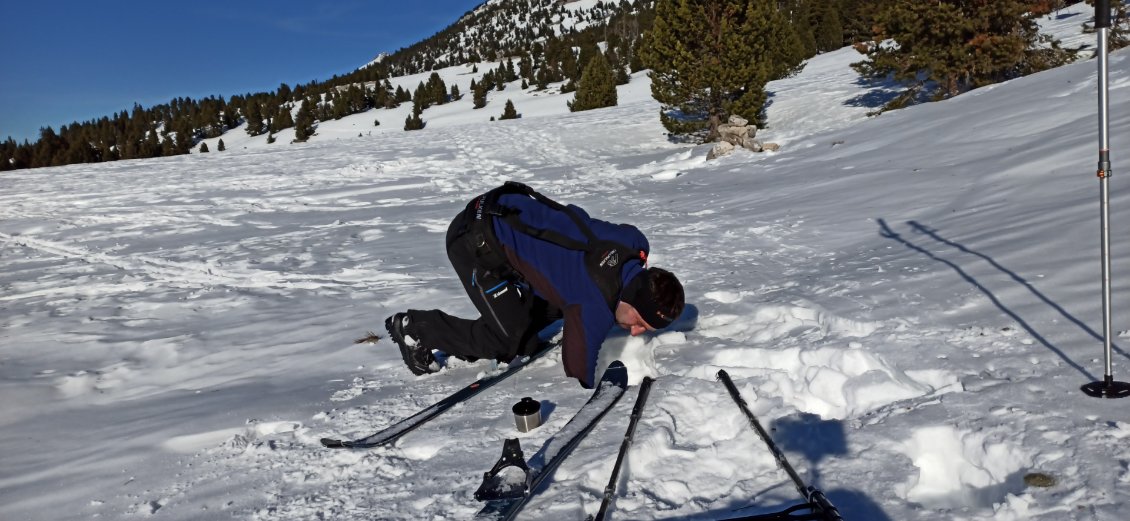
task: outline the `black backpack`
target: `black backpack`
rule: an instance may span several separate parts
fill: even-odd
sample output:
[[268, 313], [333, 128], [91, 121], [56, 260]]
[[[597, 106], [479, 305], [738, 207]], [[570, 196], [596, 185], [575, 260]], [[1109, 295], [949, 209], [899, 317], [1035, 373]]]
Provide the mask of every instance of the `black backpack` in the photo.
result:
[[[600, 290], [610, 310], [614, 311], [619, 300], [622, 288], [621, 275], [622, 264], [637, 258], [642, 264], [646, 264], [647, 252], [629, 247], [615, 241], [599, 239], [581, 217], [571, 209], [539, 193], [523, 183], [508, 181], [504, 185], [482, 195], [468, 206], [474, 210], [471, 232], [476, 247], [475, 253], [484, 269], [498, 273], [505, 278], [524, 278], [509, 264], [494, 233], [491, 220], [483, 217], [488, 216], [503, 220], [516, 231], [557, 245], [570, 250], [585, 252], [585, 264], [590, 277]], [[499, 204], [499, 197], [509, 194], [527, 195], [552, 209], [566, 214], [586, 238], [584, 242], [572, 238], [559, 232], [535, 227], [523, 222], [519, 217], [519, 210]]]

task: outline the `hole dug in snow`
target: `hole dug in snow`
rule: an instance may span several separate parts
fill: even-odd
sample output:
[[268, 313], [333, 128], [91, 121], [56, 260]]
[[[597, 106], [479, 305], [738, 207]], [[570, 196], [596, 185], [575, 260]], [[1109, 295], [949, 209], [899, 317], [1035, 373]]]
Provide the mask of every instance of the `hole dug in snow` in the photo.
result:
[[931, 508], [947, 509], [990, 508], [995, 504], [1004, 502], [1009, 494], [1018, 494], [1025, 488], [1022, 469], [1027, 465], [1028, 458], [1020, 451], [1003, 442], [990, 440], [990, 436], [948, 426], [936, 426], [919, 429], [900, 448], [919, 470], [918, 476], [908, 481], [903, 495], [910, 501]]

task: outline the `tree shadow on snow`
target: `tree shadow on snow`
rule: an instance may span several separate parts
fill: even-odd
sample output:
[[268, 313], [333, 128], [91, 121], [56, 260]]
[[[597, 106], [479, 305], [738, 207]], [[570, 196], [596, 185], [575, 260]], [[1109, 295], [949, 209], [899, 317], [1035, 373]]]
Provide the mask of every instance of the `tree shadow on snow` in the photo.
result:
[[[1034, 338], [1066, 363], [1091, 380], [1095, 380], [1095, 376], [1086, 369], [1071, 359], [1061, 350], [1045, 338], [1030, 324], [1015, 312], [1007, 307], [993, 292], [979, 282], [955, 262], [942, 258], [893, 231], [884, 219], [878, 219], [880, 230], [880, 236], [900, 243], [907, 247], [947, 266], [989, 298], [993, 304], [1015, 321]], [[1074, 324], [1095, 339], [1101, 341], [1103, 337], [1038, 290], [1022, 277], [1000, 264], [989, 256], [970, 249], [961, 244], [943, 237], [935, 230], [915, 221], [908, 221], [907, 225], [911, 227], [914, 233], [921, 234], [964, 253], [980, 258], [1024, 287], [1035, 297], [1049, 306], [1070, 322]], [[1127, 353], [1115, 345], [1113, 349], [1126, 357]]]
[[846, 106], [869, 108], [881, 108], [900, 96], [906, 89], [908, 85], [890, 78], [879, 79], [860, 77], [854, 83], [868, 90], [864, 93], [849, 99], [844, 102]]
[[1062, 20], [1070, 18], [1079, 16], [1084, 13], [1068, 13], [1057, 11], [1055, 14], [1055, 20]]

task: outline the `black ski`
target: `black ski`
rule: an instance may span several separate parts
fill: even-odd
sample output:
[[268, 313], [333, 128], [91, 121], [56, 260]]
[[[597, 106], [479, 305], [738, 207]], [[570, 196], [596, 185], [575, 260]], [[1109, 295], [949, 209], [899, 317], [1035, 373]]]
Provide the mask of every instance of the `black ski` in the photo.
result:
[[725, 370], [719, 370], [717, 375], [731, 396], [757, 433], [773, 454], [780, 468], [784, 469], [794, 483], [797, 490], [806, 502], [775, 513], [730, 518], [725, 521], [799, 521], [803, 520], [826, 521], [843, 521], [842, 516], [821, 491], [804, 483], [754, 415]]
[[601, 505], [596, 515], [587, 517], [587, 521], [603, 521], [605, 517], [617, 487], [619, 474], [623, 461], [632, 443], [637, 424], [649, 395], [650, 389], [654, 379], [650, 377], [644, 377], [641, 383], [637, 398], [632, 411], [630, 421], [615, 462], [610, 479], [605, 489]]
[[480, 392], [517, 373], [556, 347], [558, 343], [551, 343], [546, 345], [538, 352], [522, 360], [513, 360], [504, 371], [485, 376], [413, 415], [401, 420], [374, 434], [355, 440], [345, 440], [322, 437], [321, 442], [327, 448], [341, 448], [364, 449], [377, 447], [390, 443], [434, 418], [454, 406], [471, 398]]
[[[488, 503], [473, 519], [500, 521], [510, 521], [518, 514], [545, 479], [567, 458], [570, 453], [624, 394], [627, 386], [627, 369], [621, 362], [615, 361], [609, 366], [596, 386], [592, 396], [563, 428], [551, 438], [526, 463], [517, 439], [506, 440], [502, 456], [492, 469], [484, 474], [483, 482], [474, 495], [475, 499]], [[519, 469], [524, 475], [519, 477]]]

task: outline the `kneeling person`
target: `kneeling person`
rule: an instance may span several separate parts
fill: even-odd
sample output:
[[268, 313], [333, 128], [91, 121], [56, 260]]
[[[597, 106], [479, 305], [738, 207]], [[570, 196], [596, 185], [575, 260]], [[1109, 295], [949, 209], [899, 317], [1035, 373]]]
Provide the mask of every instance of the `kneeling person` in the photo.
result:
[[445, 240], [448, 257], [481, 317], [475, 320], [455, 317], [439, 310], [409, 310], [386, 318], [385, 327], [399, 347], [407, 367], [416, 375], [438, 371], [433, 349], [466, 360], [491, 359], [503, 362], [535, 353], [539, 344], [538, 333], [556, 320], [564, 318], [562, 357], [566, 374], [588, 389], [594, 384], [597, 359], [602, 344], [614, 323], [629, 331], [632, 336], [668, 327], [684, 309], [684, 291], [678, 279], [668, 271], [646, 266], [649, 245], [645, 236], [632, 225], [610, 223], [592, 217], [575, 205], [561, 205], [519, 183], [509, 182], [474, 199], [451, 223]]

